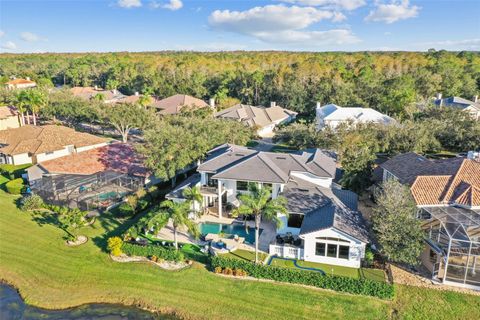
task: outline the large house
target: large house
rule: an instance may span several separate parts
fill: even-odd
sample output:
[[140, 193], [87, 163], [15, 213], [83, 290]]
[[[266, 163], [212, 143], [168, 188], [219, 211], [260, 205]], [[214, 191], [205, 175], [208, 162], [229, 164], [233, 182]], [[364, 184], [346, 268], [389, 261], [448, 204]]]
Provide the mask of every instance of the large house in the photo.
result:
[[101, 207], [107, 207], [120, 201], [124, 196], [141, 188], [145, 185], [156, 184], [157, 180], [144, 165], [144, 158], [136, 152], [132, 145], [116, 142], [84, 151], [41, 162], [27, 169], [28, 178], [32, 191], [51, 203], [59, 203], [73, 207], [79, 207], [85, 210], [89, 210]]
[[432, 278], [449, 284], [480, 289], [480, 158], [477, 153], [470, 152], [468, 157], [437, 160], [431, 160], [414, 153], [401, 154], [380, 165], [382, 172], [382, 180], [395, 179], [409, 187], [418, 209], [418, 218], [422, 220], [422, 227], [425, 231], [426, 235], [425, 239], [426, 245], [421, 257], [422, 264], [431, 272]]
[[438, 94], [435, 100], [434, 99], [434, 104], [440, 107], [456, 108], [463, 111], [468, 113], [475, 119], [480, 120], [480, 103], [478, 100], [478, 96], [475, 96], [472, 101], [459, 97], [454, 96], [446, 98], [442, 98], [442, 94]]
[[18, 128], [10, 128], [0, 131], [0, 163], [17, 165], [24, 164], [34, 164], [52, 159], [102, 146], [107, 144], [109, 140], [89, 134], [77, 132], [73, 129], [66, 127], [53, 125], [39, 126], [26, 125]]
[[[169, 194], [167, 198], [177, 201], [183, 201], [182, 190], [187, 187], [199, 187], [204, 199], [199, 206], [222, 218], [228, 217], [229, 210], [240, 205], [237, 194], [248, 192], [248, 183], [256, 183], [263, 187], [271, 187], [273, 199], [281, 195], [287, 198], [289, 216], [279, 215], [283, 224], [269, 237], [260, 237], [260, 241], [268, 242], [260, 245], [274, 255], [310, 261], [359, 268], [364, 255], [365, 247], [368, 242], [368, 235], [361, 215], [357, 210], [357, 196], [350, 191], [342, 190], [333, 183], [337, 171], [335, 159], [328, 153], [318, 149], [295, 153], [275, 153], [258, 151], [239, 146], [226, 144], [218, 147], [210, 151], [205, 161], [197, 167], [198, 173], [188, 179]], [[285, 236], [296, 239], [288, 243], [282, 240]]]
[[209, 107], [214, 108], [214, 103], [212, 99], [209, 106], [205, 101], [188, 95], [182, 94], [177, 94], [160, 100], [156, 100], [150, 105], [157, 109], [159, 114], [166, 115], [179, 114], [182, 109], [190, 108], [193, 109], [207, 108]]
[[108, 90], [102, 89], [96, 86], [94, 87], [73, 87], [69, 89], [73, 96], [78, 97], [85, 100], [91, 100], [101, 96], [102, 101], [106, 103], [116, 103], [126, 98], [126, 96], [116, 89]]
[[334, 104], [330, 104], [322, 106], [317, 102], [316, 113], [317, 128], [320, 129], [327, 127], [334, 129], [340, 125], [345, 123], [354, 125], [358, 123], [375, 123], [387, 125], [395, 123], [394, 119], [371, 108], [347, 107], [341, 107]]
[[270, 107], [254, 106], [238, 104], [226, 109], [220, 111], [215, 114], [216, 117], [226, 119], [235, 120], [243, 123], [257, 130], [257, 134], [262, 137], [268, 137], [272, 136], [274, 130], [278, 125], [288, 123], [294, 120], [298, 113], [278, 106], [275, 102], [271, 102]]
[[8, 89], [23, 89], [36, 87], [36, 82], [32, 81], [28, 76], [26, 79], [20, 79], [22, 78], [17, 79], [13, 79], [5, 83], [5, 87]]
[[1, 106], [0, 109], [0, 130], [3, 130], [11, 128], [16, 128], [20, 127], [20, 122], [18, 110], [16, 108], [9, 106]]

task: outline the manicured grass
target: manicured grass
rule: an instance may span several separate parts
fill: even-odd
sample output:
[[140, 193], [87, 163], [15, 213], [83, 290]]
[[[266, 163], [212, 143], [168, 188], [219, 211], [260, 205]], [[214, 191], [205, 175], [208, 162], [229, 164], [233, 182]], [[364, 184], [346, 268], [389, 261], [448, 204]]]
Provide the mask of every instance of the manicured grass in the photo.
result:
[[0, 191], [0, 278], [16, 286], [28, 303], [47, 308], [64, 308], [91, 302], [105, 302], [141, 305], [192, 319], [388, 319], [392, 313], [400, 318], [414, 319], [428, 319], [446, 314], [459, 319], [480, 319], [479, 297], [405, 287], [399, 287], [395, 301], [389, 302], [364, 296], [357, 296], [307, 288], [292, 285], [230, 279], [215, 275], [200, 264], [195, 264], [190, 269], [174, 272], [166, 271], [148, 263], [117, 263], [112, 261], [104, 250], [106, 239], [125, 230], [132, 221], [123, 226], [110, 215], [100, 217], [92, 226], [83, 228], [80, 233], [88, 236], [90, 241], [79, 247], [72, 248], [64, 245], [62, 231], [44, 219], [33, 219], [31, 214], [17, 210], [14, 203], [17, 198]]
[[[201, 248], [198, 245], [189, 243], [179, 243], [180, 249], [184, 254], [184, 256], [188, 259], [194, 260], [203, 263], [207, 263], [208, 261], [208, 256], [205, 254], [201, 252]], [[173, 241], [159, 239], [154, 237], [151, 235], [142, 235], [142, 237], [147, 239], [151, 243], [165, 242], [169, 243], [173, 245]]]
[[[359, 278], [358, 270], [354, 268], [351, 268], [318, 263], [303, 261], [298, 259], [297, 264], [302, 267], [321, 269], [323, 271], [327, 274], [331, 274], [335, 275], [344, 276], [355, 278]], [[283, 259], [273, 258], [271, 265], [298, 269], [294, 264], [293, 260], [287, 260]]]
[[[251, 261], [255, 261], [255, 253], [256, 252], [247, 250], [239, 249], [235, 250], [235, 251], [224, 254], [222, 254], [222, 256], [230, 258], [244, 259], [245, 260]], [[267, 254], [259, 252], [258, 257], [258, 258], [260, 262], [265, 260], [267, 256]]]
[[10, 181], [9, 179], [2, 175], [0, 175], [0, 189], [5, 190], [5, 184], [9, 181]]

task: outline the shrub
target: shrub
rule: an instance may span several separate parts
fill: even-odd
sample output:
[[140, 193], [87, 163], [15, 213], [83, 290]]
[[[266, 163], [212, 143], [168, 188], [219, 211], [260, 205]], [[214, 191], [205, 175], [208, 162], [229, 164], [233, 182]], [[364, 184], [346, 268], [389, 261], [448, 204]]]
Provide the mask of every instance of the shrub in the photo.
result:
[[220, 267], [215, 267], [214, 270], [215, 273], [220, 274], [222, 273], [222, 268]]
[[157, 256], [154, 255], [150, 257], [150, 260], [154, 262], [157, 262], [158, 259]]
[[142, 199], [138, 201], [137, 206], [137, 211], [141, 211], [147, 208], [147, 207], [149, 203], [147, 200]]
[[22, 178], [18, 178], [10, 181], [5, 184], [6, 189], [8, 193], [17, 195], [22, 193], [23, 192], [25, 187], [23, 183], [23, 179]]
[[365, 256], [364, 261], [367, 266], [371, 266], [373, 264], [374, 258], [374, 253], [370, 250], [372, 249], [367, 249], [365, 253]]
[[236, 276], [245, 276], [246, 274], [243, 269], [234, 269], [233, 274]]
[[25, 171], [25, 169], [31, 166], [31, 164], [17, 165], [6, 164], [2, 164], [1, 166], [0, 164], [0, 174], [11, 180], [15, 179], [20, 178]]
[[133, 194], [126, 197], [126, 203], [128, 203], [132, 209], [132, 210], [134, 213], [137, 207], [138, 201], [139, 199], [136, 194]]
[[140, 256], [149, 257], [154, 255], [165, 260], [170, 261], [183, 261], [184, 257], [183, 253], [174, 249], [166, 248], [159, 246], [155, 246], [151, 245], [143, 246], [130, 243], [123, 243], [122, 247], [122, 251], [126, 254], [132, 256]]
[[233, 272], [232, 268], [227, 267], [223, 269], [223, 273], [226, 275], [232, 275], [233, 273]]
[[134, 214], [134, 210], [130, 204], [126, 202], [120, 204], [117, 210], [119, 216], [124, 217], [130, 216]]
[[280, 267], [257, 264], [244, 260], [216, 256], [211, 258], [211, 266], [214, 268], [221, 268], [242, 269], [249, 275], [256, 278], [270, 279], [276, 281], [294, 283], [313, 286], [321, 288], [350, 293], [355, 294], [367, 295], [387, 299], [393, 298], [394, 291], [394, 287], [387, 283], [366, 279], [357, 279], [346, 277], [331, 275], [324, 275], [318, 272], [306, 271], [292, 269]]
[[42, 198], [37, 195], [33, 194], [31, 195], [23, 198], [21, 204], [21, 209], [25, 211], [39, 209], [44, 207], [44, 203]]
[[122, 254], [122, 248], [123, 242], [121, 238], [119, 237], [111, 237], [108, 239], [108, 243], [107, 247], [110, 253], [114, 256], [118, 256]]

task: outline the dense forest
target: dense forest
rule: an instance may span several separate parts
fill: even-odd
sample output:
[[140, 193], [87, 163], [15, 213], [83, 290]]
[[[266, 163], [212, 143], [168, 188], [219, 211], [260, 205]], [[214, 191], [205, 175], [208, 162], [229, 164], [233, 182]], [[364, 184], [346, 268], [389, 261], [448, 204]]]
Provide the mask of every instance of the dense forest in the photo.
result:
[[316, 102], [337, 104], [343, 106], [354, 106], [371, 107], [398, 118], [410, 118], [416, 109], [416, 104], [425, 102], [440, 91], [445, 96], [457, 95], [470, 99], [480, 92], [480, 52], [458, 52], [432, 51], [424, 53], [405, 52], [383, 53], [368, 52], [348, 53], [241, 52], [198, 53], [188, 52], [62, 54], [28, 54], [22, 55], [0, 54], [0, 82], [7, 81], [9, 77], [29, 77], [44, 85], [90, 86], [96, 85], [109, 89], [116, 88], [126, 94], [132, 94], [136, 91], [157, 96], [161, 98], [177, 93], [183, 93], [206, 99], [214, 96], [221, 107], [238, 102], [256, 105], [268, 105], [269, 101], [274, 101], [283, 106], [299, 112], [304, 118], [313, 118]]

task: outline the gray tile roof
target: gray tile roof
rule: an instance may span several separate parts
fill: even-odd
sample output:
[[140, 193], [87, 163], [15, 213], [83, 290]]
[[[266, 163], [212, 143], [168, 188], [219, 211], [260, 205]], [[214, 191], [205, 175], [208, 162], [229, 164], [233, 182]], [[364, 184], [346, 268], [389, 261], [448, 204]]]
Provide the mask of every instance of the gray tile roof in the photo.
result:
[[199, 171], [204, 171], [216, 174], [212, 178], [219, 179], [217, 178], [247, 181], [254, 181], [276, 183], [287, 183], [292, 171], [303, 172], [307, 172], [319, 177], [334, 178], [336, 171], [336, 166], [335, 159], [329, 154], [318, 149], [308, 152], [286, 153], [277, 153], [258, 151], [235, 145], [222, 145], [210, 151], [206, 159], [198, 168]]
[[183, 199], [183, 190], [188, 187], [192, 188], [196, 186], [197, 186], [201, 179], [201, 178], [200, 174], [196, 173], [189, 177], [185, 180], [175, 187], [175, 189], [169, 192], [165, 197], [165, 198], [169, 199], [173, 198], [178, 199]]
[[459, 97], [453, 96], [454, 97], [450, 97], [441, 99], [437, 99], [433, 102], [437, 105], [441, 105], [444, 106], [457, 108], [460, 109], [464, 109], [470, 106], [472, 106], [477, 109], [480, 110], [480, 103], [476, 103], [472, 101]]
[[323, 188], [299, 179], [289, 181], [282, 194], [287, 198], [288, 203], [287, 208], [291, 213], [304, 213], [305, 215], [300, 231], [300, 235], [306, 234], [330, 228], [334, 228], [364, 242], [369, 242], [368, 232], [361, 213], [357, 211], [357, 194], [347, 190]]
[[463, 158], [456, 158], [436, 160], [431, 160], [412, 152], [401, 154], [393, 157], [380, 165], [381, 168], [388, 171], [398, 178], [400, 183], [405, 184], [412, 185], [416, 178], [421, 175], [451, 175], [458, 171], [458, 169], [462, 162]]

